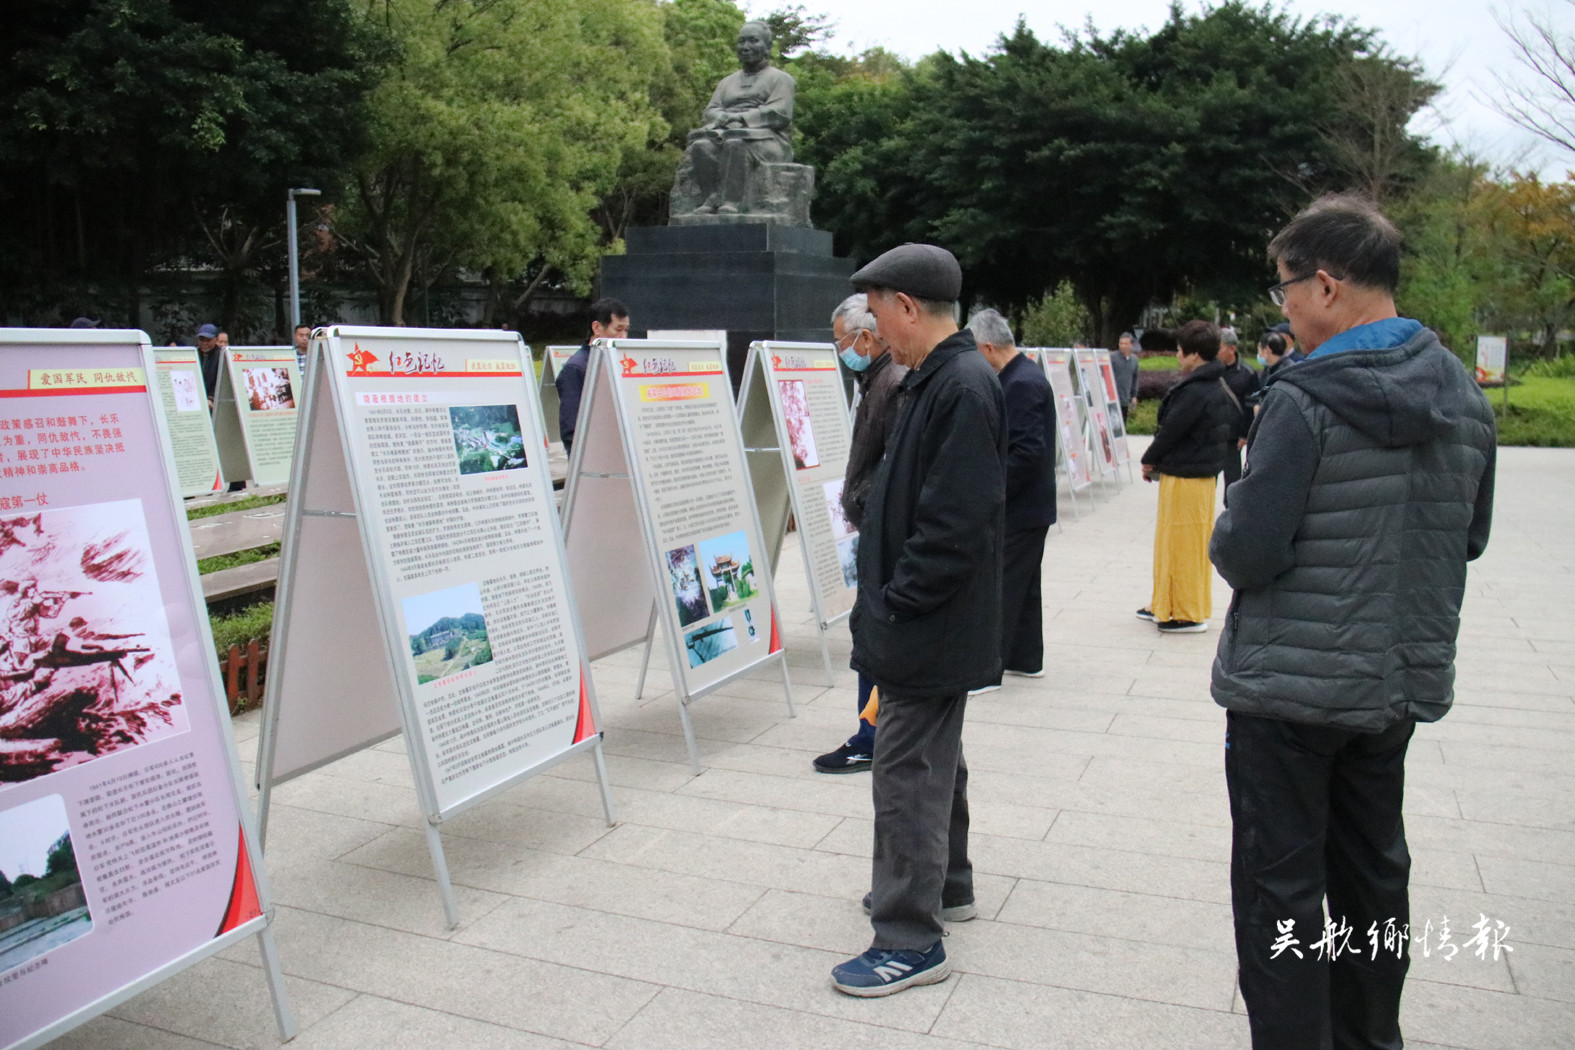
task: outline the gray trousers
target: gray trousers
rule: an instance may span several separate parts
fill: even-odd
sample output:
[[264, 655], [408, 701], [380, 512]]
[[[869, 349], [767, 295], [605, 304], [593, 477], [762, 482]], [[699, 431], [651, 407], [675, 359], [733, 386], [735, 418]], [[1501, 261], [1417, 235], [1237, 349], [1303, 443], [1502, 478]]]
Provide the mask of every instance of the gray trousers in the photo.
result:
[[960, 740], [967, 696], [917, 698], [888, 691], [882, 686], [872, 768], [872, 790], [875, 810], [871, 918], [875, 949], [925, 950], [943, 937], [940, 907], [974, 901], [972, 869], [967, 850], [969, 819], [966, 787], [968, 775]]

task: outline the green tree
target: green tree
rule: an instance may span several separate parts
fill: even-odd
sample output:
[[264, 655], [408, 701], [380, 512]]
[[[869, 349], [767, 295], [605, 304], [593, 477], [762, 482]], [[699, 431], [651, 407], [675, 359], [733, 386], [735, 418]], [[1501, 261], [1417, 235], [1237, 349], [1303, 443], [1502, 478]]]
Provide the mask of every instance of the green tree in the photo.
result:
[[1023, 313], [1021, 323], [1021, 345], [1037, 347], [1070, 347], [1076, 340], [1087, 340], [1091, 322], [1070, 282], [1065, 281], [1040, 299], [1030, 303]]
[[334, 227], [377, 288], [380, 319], [387, 324], [404, 324], [412, 285], [427, 285], [458, 268], [494, 276], [497, 288], [533, 267], [549, 269], [575, 291], [588, 289], [600, 253], [593, 209], [615, 181], [624, 150], [663, 137], [668, 129], [649, 99], [654, 70], [665, 58], [657, 8], [636, 0], [382, 0], [373, 9], [399, 43], [399, 56], [370, 97], [370, 150], [353, 169], [351, 194]]
[[285, 187], [332, 180], [335, 168], [359, 149], [360, 100], [372, 77], [378, 44], [353, 15], [348, 0], [255, 0], [244, 5], [172, 3], [167, 0], [58, 0], [45, 4], [7, 4], [0, 8], [0, 202], [11, 219], [0, 226], [0, 309], [38, 324], [67, 319], [94, 301], [119, 324], [134, 321], [144, 286], [166, 265], [190, 262], [215, 266], [225, 284], [225, 325], [233, 322], [236, 285], [264, 258], [275, 263]]
[[68, 832], [61, 836], [51, 847], [47, 854], [46, 869], [45, 875], [55, 875], [61, 873], [77, 874], [77, 865], [74, 853], [74, 848]]
[[[1262, 251], [1271, 233], [1314, 192], [1350, 186], [1352, 177], [1311, 99], [1331, 98], [1335, 72], [1366, 56], [1415, 76], [1416, 71], [1380, 54], [1373, 33], [1337, 19], [1303, 22], [1285, 13], [1232, 1], [1191, 16], [1173, 6], [1167, 23], [1151, 36], [1121, 31], [1102, 37], [1090, 30], [1051, 47], [1020, 24], [985, 56], [936, 54], [892, 80], [839, 80], [820, 102], [829, 104], [826, 115], [807, 116], [806, 138], [822, 173], [817, 215], [837, 232], [841, 248], [864, 260], [902, 240], [936, 240], [956, 252], [965, 267], [965, 293], [1016, 314], [1064, 281], [1071, 283], [1105, 346], [1150, 303], [1167, 301], [1179, 292], [1228, 304], [1258, 299], [1268, 271]], [[1366, 116], [1404, 124], [1399, 110], [1369, 107]]]

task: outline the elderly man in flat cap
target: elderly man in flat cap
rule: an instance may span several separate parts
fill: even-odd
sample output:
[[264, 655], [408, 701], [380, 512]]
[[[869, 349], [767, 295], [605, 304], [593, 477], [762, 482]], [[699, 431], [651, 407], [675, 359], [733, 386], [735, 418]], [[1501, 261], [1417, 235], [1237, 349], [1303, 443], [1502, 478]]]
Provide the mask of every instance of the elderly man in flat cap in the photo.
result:
[[909, 403], [887, 441], [885, 457], [869, 489], [858, 557], [859, 593], [852, 615], [853, 667], [876, 682], [881, 698], [872, 769], [875, 819], [871, 893], [864, 899], [875, 934], [870, 950], [832, 969], [833, 985], [847, 995], [878, 996], [944, 980], [952, 970], [943, 947], [944, 921], [965, 921], [976, 914], [968, 837], [967, 773], [960, 740], [967, 693], [1000, 677], [1000, 607], [1007, 430], [1001, 389], [992, 368], [954, 319], [962, 275], [955, 257], [935, 245], [908, 244], [890, 250], [853, 275], [891, 352], [910, 371], [901, 384]]

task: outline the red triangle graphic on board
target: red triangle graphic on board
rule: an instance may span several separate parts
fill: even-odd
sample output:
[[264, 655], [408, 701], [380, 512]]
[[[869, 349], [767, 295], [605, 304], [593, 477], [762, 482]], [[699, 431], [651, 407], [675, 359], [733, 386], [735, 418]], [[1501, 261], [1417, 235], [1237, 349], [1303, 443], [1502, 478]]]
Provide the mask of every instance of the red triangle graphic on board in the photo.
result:
[[221, 935], [262, 915], [258, 896], [250, 865], [249, 856], [243, 830], [238, 833], [239, 844], [235, 877], [228, 905], [223, 919], [215, 936]]
[[578, 720], [573, 742], [578, 743], [597, 733], [590, 707], [584, 671], [582, 667]]
[[224, 488], [224, 484], [221, 470], [216, 470], [215, 479], [210, 491], [220, 491]]
[[770, 646], [770, 653], [775, 653], [783, 649], [775, 609], [773, 608], [772, 612]]

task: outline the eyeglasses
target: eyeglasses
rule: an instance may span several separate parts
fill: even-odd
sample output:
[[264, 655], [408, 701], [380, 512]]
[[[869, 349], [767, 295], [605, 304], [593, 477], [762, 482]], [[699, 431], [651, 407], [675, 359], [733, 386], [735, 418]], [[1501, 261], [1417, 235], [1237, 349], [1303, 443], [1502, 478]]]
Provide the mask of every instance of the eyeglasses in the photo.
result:
[[1318, 271], [1314, 271], [1285, 280], [1269, 287], [1266, 292], [1272, 303], [1277, 307], [1283, 307], [1286, 301], [1286, 288], [1291, 285], [1311, 278], [1317, 275]]
[[844, 335], [843, 340], [835, 341], [834, 345], [839, 352], [850, 348], [856, 344], [861, 333], [868, 330], [860, 328]]

